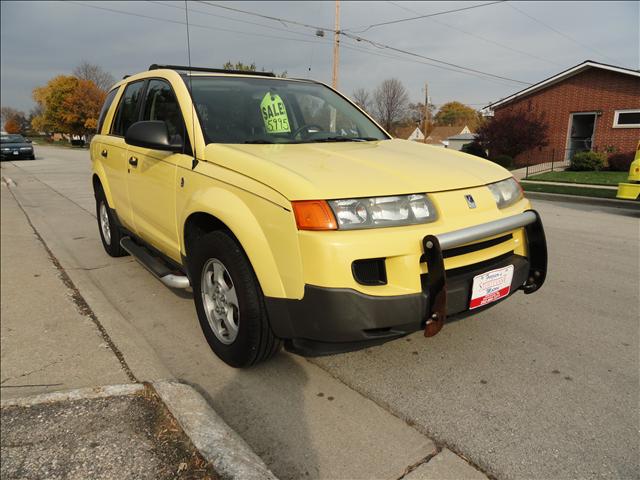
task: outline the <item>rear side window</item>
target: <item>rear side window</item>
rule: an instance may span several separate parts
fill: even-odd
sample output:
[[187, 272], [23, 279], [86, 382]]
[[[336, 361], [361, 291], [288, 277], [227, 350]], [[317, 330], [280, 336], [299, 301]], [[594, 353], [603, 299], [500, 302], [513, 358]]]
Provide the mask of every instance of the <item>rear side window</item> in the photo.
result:
[[103, 126], [106, 115], [119, 89], [115, 88], [108, 93], [106, 97], [105, 101], [99, 115], [97, 129], [97, 133], [100, 134]]
[[112, 135], [124, 136], [128, 128], [138, 120], [138, 105], [142, 92], [144, 83], [143, 81], [139, 81], [128, 84], [126, 87], [117, 109], [111, 131]]
[[148, 84], [145, 96], [144, 109], [142, 120], [164, 121], [167, 127], [172, 143], [185, 140], [185, 126], [180, 108], [174, 93], [169, 83], [161, 80], [151, 79]]

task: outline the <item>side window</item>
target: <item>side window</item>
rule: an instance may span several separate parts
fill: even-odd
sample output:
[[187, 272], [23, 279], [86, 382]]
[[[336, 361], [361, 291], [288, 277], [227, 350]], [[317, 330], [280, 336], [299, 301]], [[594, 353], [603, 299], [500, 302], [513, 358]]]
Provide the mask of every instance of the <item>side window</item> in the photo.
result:
[[137, 121], [137, 108], [142, 91], [144, 83], [143, 81], [139, 81], [128, 84], [126, 87], [115, 115], [115, 119], [112, 125], [111, 133], [114, 135], [124, 136], [129, 126]]
[[97, 127], [97, 133], [100, 134], [103, 126], [106, 115], [118, 91], [118, 88], [115, 88], [108, 93], [105, 99], [105, 101], [99, 115]]
[[166, 123], [171, 141], [182, 141], [186, 138], [185, 131], [185, 126], [178, 102], [169, 83], [161, 80], [153, 79], [149, 81], [147, 88], [144, 105], [144, 110], [142, 120], [150, 120], [163, 121]]

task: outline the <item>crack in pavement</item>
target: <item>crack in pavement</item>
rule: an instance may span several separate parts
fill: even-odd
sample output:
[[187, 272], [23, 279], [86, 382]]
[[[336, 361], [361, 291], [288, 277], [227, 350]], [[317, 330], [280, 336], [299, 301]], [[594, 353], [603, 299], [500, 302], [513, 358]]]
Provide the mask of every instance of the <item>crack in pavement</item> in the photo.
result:
[[[27, 220], [35, 235], [45, 250], [50, 260], [58, 271], [58, 275], [62, 282], [70, 291], [70, 297], [80, 314], [90, 318], [98, 329], [101, 336], [116, 357], [129, 380], [137, 383], [138, 381], [126, 361], [123, 355], [108, 334], [106, 330], [77, 288], [63, 267], [48, 246], [32, 222], [29, 216], [9, 186], [6, 187], [9, 191]], [[46, 185], [43, 181], [39, 183]]]

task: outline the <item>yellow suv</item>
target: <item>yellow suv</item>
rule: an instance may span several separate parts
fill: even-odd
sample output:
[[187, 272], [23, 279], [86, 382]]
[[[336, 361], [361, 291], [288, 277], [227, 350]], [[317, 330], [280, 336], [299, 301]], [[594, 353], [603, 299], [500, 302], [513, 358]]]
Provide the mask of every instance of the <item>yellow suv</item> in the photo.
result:
[[98, 225], [104, 248], [112, 257], [130, 254], [170, 288], [191, 288], [200, 325], [213, 351], [230, 366], [243, 367], [265, 360], [277, 352], [283, 342], [288, 350], [304, 355], [322, 355], [347, 351], [382, 343], [422, 329], [428, 337], [438, 332], [446, 319], [480, 311], [520, 289], [531, 294], [544, 283], [547, 265], [546, 243], [542, 223], [510, 172], [491, 162], [455, 151], [392, 138], [373, 119], [338, 92], [316, 81], [275, 78], [272, 74], [152, 65], [148, 71], [124, 78], [108, 94], [91, 147]]

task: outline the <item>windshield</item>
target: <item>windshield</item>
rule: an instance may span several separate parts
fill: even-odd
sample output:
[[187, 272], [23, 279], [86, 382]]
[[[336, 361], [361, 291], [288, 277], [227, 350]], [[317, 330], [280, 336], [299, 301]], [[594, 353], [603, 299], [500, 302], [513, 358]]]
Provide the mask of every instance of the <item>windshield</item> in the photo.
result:
[[191, 80], [194, 100], [207, 143], [229, 143], [233, 144], [254, 143], [299, 143], [384, 140], [389, 138], [383, 131], [349, 102], [324, 85], [308, 82], [259, 78], [193, 76]]
[[12, 134], [8, 135], [4, 135], [0, 136], [0, 143], [25, 143], [25, 138], [21, 135], [15, 134]]

